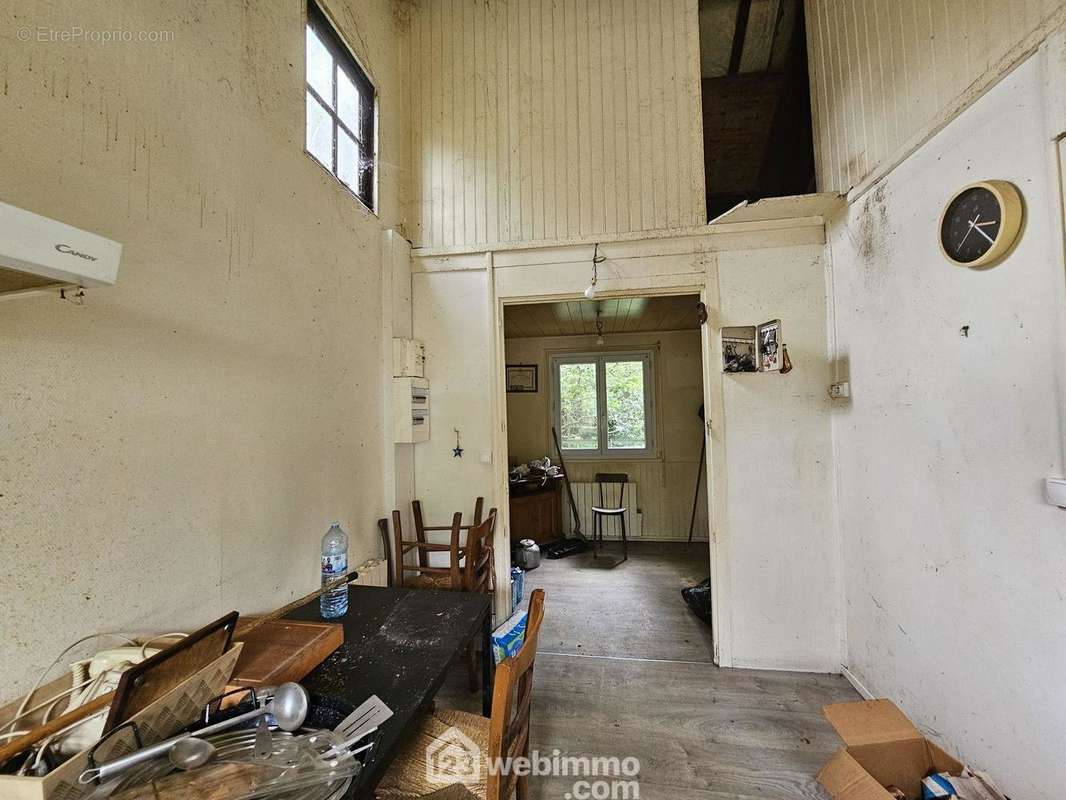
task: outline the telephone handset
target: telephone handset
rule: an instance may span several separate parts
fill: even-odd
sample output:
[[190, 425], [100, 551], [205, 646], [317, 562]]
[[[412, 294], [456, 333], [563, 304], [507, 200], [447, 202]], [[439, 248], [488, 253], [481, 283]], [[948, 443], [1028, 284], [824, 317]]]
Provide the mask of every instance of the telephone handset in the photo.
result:
[[[99, 651], [93, 657], [71, 664], [73, 687], [80, 687], [71, 693], [66, 711], [70, 711], [116, 689], [123, 673], [130, 667], [160, 652], [159, 648], [143, 648], [139, 646], [126, 646]], [[55, 749], [66, 755], [76, 754], [98, 740], [102, 734], [108, 708], [90, 717], [54, 741]]]

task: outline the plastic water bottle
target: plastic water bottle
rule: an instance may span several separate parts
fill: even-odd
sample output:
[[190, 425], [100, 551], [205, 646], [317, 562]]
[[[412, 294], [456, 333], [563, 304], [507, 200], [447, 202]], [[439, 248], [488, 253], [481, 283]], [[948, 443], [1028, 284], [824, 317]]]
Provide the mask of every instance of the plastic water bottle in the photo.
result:
[[[321, 547], [321, 584], [324, 586], [344, 576], [347, 572], [348, 537], [338, 523], [334, 522], [323, 537]], [[320, 613], [323, 618], [336, 618], [345, 615], [348, 609], [348, 588], [345, 583], [340, 586], [320, 595]]]

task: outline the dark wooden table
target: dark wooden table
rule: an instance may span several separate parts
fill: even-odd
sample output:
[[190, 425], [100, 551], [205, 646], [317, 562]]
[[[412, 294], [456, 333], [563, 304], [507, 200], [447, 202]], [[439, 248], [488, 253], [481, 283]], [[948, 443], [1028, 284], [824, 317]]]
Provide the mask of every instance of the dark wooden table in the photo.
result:
[[[470, 593], [349, 586], [349, 610], [343, 618], [331, 620], [343, 624], [345, 640], [341, 647], [301, 682], [309, 690], [348, 701], [354, 708], [375, 694], [391, 708], [395, 715], [382, 724], [376, 755], [358, 781], [354, 796], [369, 796], [385, 772], [406, 732], [437, 694], [450, 668], [459, 662], [468, 644], [482, 637], [483, 657], [482, 688], [483, 714], [490, 715], [493, 661], [491, 646], [491, 608], [488, 596]], [[287, 618], [302, 620], [321, 620], [317, 599], [287, 614]]]

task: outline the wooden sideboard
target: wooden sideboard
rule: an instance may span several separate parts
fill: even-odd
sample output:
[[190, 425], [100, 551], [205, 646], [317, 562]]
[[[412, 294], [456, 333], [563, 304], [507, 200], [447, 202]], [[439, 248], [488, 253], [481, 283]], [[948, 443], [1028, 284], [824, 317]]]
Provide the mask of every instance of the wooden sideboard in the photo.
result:
[[547, 544], [562, 537], [562, 515], [561, 480], [553, 480], [546, 487], [529, 492], [514, 493], [509, 497], [510, 520], [510, 536], [513, 546], [523, 539], [532, 539], [540, 545]]

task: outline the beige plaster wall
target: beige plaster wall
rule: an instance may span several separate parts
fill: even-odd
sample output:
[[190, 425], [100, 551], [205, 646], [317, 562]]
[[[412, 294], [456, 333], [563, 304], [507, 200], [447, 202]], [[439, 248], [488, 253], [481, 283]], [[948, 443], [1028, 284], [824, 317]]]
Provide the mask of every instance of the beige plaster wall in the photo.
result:
[[[351, 561], [379, 554], [376, 527], [382, 504], [382, 230], [399, 222], [399, 155], [406, 150], [401, 101], [403, 24], [387, 0], [327, 3], [380, 89], [380, 218], [371, 214], [304, 153], [303, 5], [297, 2], [221, 3], [55, 3], [2, 0], [0, 15], [0, 199], [119, 240], [125, 247], [118, 286], [89, 291], [82, 306], [47, 295], [0, 302], [0, 669], [6, 693], [26, 686], [66, 642], [101, 629], [186, 629], [233, 608], [252, 612], [277, 605], [316, 587], [318, 541], [331, 521], [339, 520], [352, 536]], [[52, 41], [50, 32], [131, 30], [132, 42]], [[164, 41], [141, 42], [139, 31], [162, 32]]]

